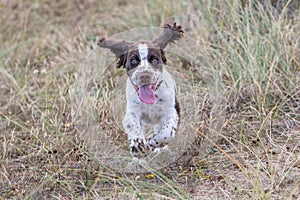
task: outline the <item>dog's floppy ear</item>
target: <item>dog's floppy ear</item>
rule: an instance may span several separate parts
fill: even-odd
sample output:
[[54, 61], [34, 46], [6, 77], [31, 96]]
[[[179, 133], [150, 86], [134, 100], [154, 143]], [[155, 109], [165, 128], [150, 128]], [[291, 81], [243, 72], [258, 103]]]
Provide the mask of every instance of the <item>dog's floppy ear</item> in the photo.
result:
[[133, 45], [135, 43], [123, 40], [118, 40], [102, 38], [97, 43], [100, 47], [107, 48], [111, 50], [116, 56], [118, 58], [119, 58], [117, 65], [118, 68], [124, 65], [125, 64], [126, 56], [129, 46]]
[[169, 24], [165, 24], [161, 33], [156, 38], [152, 40], [152, 43], [159, 47], [160, 49], [164, 49], [167, 45], [168, 43], [172, 43], [174, 42], [182, 37], [184, 32], [181, 26], [179, 25], [177, 26], [175, 22], [173, 25], [173, 26]]
[[128, 53], [124, 54], [120, 56], [119, 55], [119, 59], [117, 63], [116, 67], [119, 68], [123, 66], [125, 69], [125, 65], [127, 58], [127, 54]]
[[168, 63], [167, 62], [167, 59], [166, 59], [164, 51], [161, 49], [161, 57], [164, 64]]

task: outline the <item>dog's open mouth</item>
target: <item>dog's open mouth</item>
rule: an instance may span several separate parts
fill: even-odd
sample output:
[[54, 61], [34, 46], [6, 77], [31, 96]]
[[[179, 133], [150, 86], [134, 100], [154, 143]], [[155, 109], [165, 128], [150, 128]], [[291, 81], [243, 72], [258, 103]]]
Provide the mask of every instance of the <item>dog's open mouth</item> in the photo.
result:
[[139, 97], [142, 102], [148, 104], [154, 104], [156, 99], [154, 92], [154, 91], [156, 84], [154, 83], [152, 84], [148, 84], [136, 86], [136, 87], [138, 94]]

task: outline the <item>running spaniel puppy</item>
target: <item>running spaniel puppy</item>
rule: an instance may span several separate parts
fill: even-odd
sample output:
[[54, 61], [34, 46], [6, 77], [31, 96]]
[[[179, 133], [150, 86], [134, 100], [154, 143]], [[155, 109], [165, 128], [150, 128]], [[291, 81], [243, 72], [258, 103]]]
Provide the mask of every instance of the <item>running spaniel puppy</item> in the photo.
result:
[[[164, 66], [167, 61], [163, 50], [168, 44], [180, 39], [183, 35], [183, 29], [175, 23], [172, 25], [166, 24], [163, 28], [161, 33], [154, 39], [150, 42], [142, 41], [136, 43], [129, 41], [108, 39], [102, 38], [98, 43], [99, 47], [108, 48], [119, 58], [117, 65], [118, 69], [123, 66], [126, 69], [128, 76], [126, 87], [126, 93], [127, 105], [126, 114], [123, 121], [123, 125], [128, 138], [132, 154], [135, 155], [140, 152], [144, 153], [149, 150], [156, 151], [165, 146], [174, 138], [179, 121], [179, 105], [176, 99], [176, 87], [175, 82], [171, 75], [167, 72]], [[146, 138], [145, 134], [148, 129], [153, 129], [155, 133]]]

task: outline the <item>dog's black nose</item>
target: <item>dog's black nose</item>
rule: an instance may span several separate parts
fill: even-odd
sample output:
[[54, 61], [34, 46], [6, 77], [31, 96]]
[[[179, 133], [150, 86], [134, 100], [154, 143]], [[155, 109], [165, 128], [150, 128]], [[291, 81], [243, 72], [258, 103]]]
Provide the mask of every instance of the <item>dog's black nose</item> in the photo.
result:
[[147, 84], [151, 83], [151, 79], [152, 77], [151, 73], [147, 72], [144, 72], [139, 75], [139, 80], [141, 84]]

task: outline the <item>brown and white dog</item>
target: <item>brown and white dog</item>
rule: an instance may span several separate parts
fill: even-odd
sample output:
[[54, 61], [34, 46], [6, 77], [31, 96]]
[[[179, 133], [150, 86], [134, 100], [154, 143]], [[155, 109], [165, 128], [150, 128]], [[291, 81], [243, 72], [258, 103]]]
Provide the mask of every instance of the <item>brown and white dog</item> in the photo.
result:
[[[176, 100], [176, 85], [174, 80], [170, 74], [166, 71], [165, 66], [167, 61], [163, 50], [168, 44], [180, 39], [183, 35], [183, 29], [175, 23], [172, 25], [166, 24], [159, 35], [150, 42], [142, 41], [136, 43], [129, 41], [108, 39], [102, 38], [98, 43], [99, 47], [108, 48], [119, 58], [117, 65], [118, 68], [124, 66], [128, 75], [126, 86], [126, 95], [127, 103], [126, 114], [123, 121], [123, 126], [127, 135], [132, 154], [137, 155], [136, 153], [152, 150], [156, 151], [165, 146], [175, 137], [176, 130], [178, 126], [180, 114], [179, 105]], [[151, 127], [155, 133], [148, 137], [144, 135]]]

